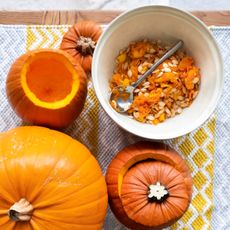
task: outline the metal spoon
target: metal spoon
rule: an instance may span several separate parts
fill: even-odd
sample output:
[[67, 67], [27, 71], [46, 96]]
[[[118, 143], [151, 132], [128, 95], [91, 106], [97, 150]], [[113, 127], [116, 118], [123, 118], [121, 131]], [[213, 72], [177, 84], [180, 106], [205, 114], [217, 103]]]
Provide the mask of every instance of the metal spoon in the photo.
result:
[[113, 89], [110, 96], [110, 100], [112, 103], [113, 99], [116, 103], [116, 110], [121, 113], [123, 113], [127, 111], [130, 108], [133, 101], [134, 96], [133, 96], [135, 88], [153, 72], [158, 66], [171, 56], [179, 49], [182, 47], [184, 41], [180, 40], [176, 42], [176, 44], [171, 47], [157, 62], [152, 65], [150, 69], [143, 74], [136, 82], [129, 86], [128, 85], [125, 89], [123, 86], [118, 86]]

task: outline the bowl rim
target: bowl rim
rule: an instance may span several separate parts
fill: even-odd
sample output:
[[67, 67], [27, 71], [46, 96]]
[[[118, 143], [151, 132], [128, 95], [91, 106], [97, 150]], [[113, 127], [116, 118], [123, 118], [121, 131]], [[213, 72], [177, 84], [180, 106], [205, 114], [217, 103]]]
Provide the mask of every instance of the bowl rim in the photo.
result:
[[[108, 25], [99, 39], [97, 43], [96, 49], [94, 51], [94, 56], [92, 64], [92, 81], [96, 96], [99, 101], [101, 106], [111, 119], [122, 128], [127, 131], [137, 136], [148, 139], [155, 140], [163, 140], [175, 138], [185, 135], [200, 127], [204, 123], [208, 120], [213, 113], [221, 96], [223, 89], [224, 80], [223, 71], [223, 60], [218, 46], [216, 41], [211, 32], [205, 24], [205, 23], [189, 12], [173, 7], [169, 6], [159, 5], [147, 5], [139, 7], [124, 12], [111, 21]], [[167, 134], [161, 135], [154, 132], [150, 133], [146, 132], [140, 134], [138, 130], [133, 130], [129, 127], [122, 125], [119, 118], [112, 112], [112, 107], [110, 108], [104, 103], [100, 94], [100, 88], [97, 82], [96, 71], [97, 73], [97, 65], [95, 56], [96, 56], [100, 49], [102, 44], [106, 41], [107, 34], [116, 26], [125, 19], [131, 15], [136, 13], [136, 14], [140, 13], [144, 11], [151, 11], [152, 9], [166, 12], [167, 11], [173, 13], [178, 13], [187, 17], [196, 22], [203, 30], [209, 38], [212, 44], [218, 60], [219, 70], [219, 86], [217, 94], [215, 100], [212, 104], [212, 106], [207, 113], [192, 126], [188, 128], [178, 129], [179, 131]]]

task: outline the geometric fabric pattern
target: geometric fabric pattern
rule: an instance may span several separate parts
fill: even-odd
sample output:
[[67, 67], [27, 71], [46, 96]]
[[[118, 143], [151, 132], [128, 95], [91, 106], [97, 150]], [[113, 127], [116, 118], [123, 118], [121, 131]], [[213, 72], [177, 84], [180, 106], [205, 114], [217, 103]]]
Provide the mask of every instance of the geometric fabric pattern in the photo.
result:
[[[189, 166], [193, 177], [193, 193], [192, 202], [188, 210], [185, 214], [171, 229], [211, 229], [212, 225], [218, 227], [218, 223], [212, 221], [212, 217], [215, 212], [215, 196], [219, 197], [215, 192], [215, 179], [219, 169], [214, 166], [216, 152], [216, 137], [219, 119], [218, 109], [215, 114], [198, 129], [187, 135], [175, 139], [164, 141], [181, 154]], [[24, 125], [18, 117], [14, 113], [7, 101], [5, 90], [5, 81], [10, 66], [15, 59], [23, 53], [29, 50], [40, 48], [58, 48], [60, 44], [63, 34], [68, 30], [69, 25], [55, 26], [1, 26], [0, 27], [0, 99], [1, 103], [0, 130], [1, 132], [20, 125]], [[115, 154], [124, 147], [141, 139], [123, 130], [112, 121], [102, 109], [95, 95], [91, 81], [89, 81], [88, 88], [88, 95], [83, 112], [71, 126], [64, 130], [64, 132], [82, 142], [88, 147], [98, 160], [103, 171], [105, 173], [108, 165]], [[104, 230], [121, 229], [127, 229], [119, 223], [109, 209], [104, 226]], [[218, 219], [224, 229], [228, 226], [223, 223], [229, 220], [229, 215], [228, 214], [225, 220]], [[229, 212], [229, 200], [226, 193], [226, 202]], [[218, 38], [218, 32], [213, 28], [214, 35]], [[230, 120], [225, 122], [230, 126]], [[230, 61], [230, 53], [228, 58]], [[227, 32], [230, 33], [230, 28]], [[228, 158], [228, 165], [230, 164]], [[228, 102], [230, 98], [229, 94]]]

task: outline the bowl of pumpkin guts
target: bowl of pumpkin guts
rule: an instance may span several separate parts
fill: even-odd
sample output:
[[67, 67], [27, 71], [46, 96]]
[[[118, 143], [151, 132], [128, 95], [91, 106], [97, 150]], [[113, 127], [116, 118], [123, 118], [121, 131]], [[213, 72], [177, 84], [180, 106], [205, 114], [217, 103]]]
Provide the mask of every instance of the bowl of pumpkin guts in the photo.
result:
[[[223, 82], [223, 66], [221, 56], [217, 45], [213, 37], [207, 27], [198, 19], [186, 12], [171, 7], [161, 6], [150, 6], [146, 7], [142, 7], [129, 11], [116, 18], [108, 27], [102, 35], [97, 44], [94, 54], [92, 70], [92, 77], [96, 94], [100, 103], [109, 116], [120, 126], [126, 130], [136, 135], [150, 139], [169, 139], [184, 135], [197, 128], [205, 122], [213, 112], [217, 104], [221, 94]], [[111, 91], [118, 86], [125, 88], [131, 86], [162, 57], [177, 40], [182, 40], [185, 45], [161, 64], [139, 85], [135, 88], [133, 96], [133, 101], [126, 113], [119, 113], [117, 110], [117, 100], [110, 100]]]

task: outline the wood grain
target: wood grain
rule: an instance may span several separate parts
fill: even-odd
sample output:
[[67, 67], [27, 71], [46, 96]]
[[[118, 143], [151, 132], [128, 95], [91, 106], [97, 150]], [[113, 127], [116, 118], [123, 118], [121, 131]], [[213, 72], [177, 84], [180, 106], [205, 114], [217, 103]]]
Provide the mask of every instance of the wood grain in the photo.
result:
[[25, 11], [17, 12], [4, 11], [0, 11], [0, 24], [35, 24], [35, 25], [39, 24], [43, 25], [44, 24], [51, 25], [73, 24], [80, 20], [93, 20], [99, 23], [105, 24], [108, 23], [121, 13], [122, 12], [114, 11], [45, 11], [29, 12]]
[[[25, 11], [18, 12], [10, 11], [0, 11], [0, 24], [47, 24], [47, 25], [51, 24], [56, 25], [69, 24], [73, 24], [80, 20], [85, 20], [90, 19], [96, 21], [96, 22], [105, 24], [108, 23], [122, 12], [116, 11], [36, 11], [31, 12]], [[207, 25], [225, 26], [230, 25], [230, 11], [194, 11], [190, 12], [203, 21]]]

